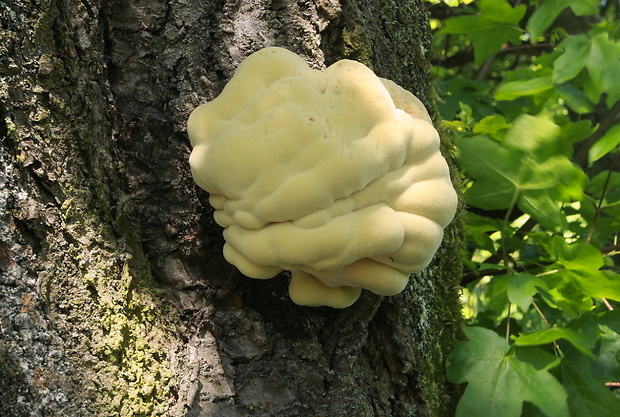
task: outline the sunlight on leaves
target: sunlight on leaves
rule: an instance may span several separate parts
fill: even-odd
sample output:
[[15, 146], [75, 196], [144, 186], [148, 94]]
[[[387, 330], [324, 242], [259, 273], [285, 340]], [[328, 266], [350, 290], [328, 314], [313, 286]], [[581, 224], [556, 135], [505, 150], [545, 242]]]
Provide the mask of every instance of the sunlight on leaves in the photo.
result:
[[566, 7], [571, 7], [575, 14], [581, 16], [594, 14], [598, 12], [598, 0], [546, 0], [536, 10], [530, 18], [526, 27], [534, 42], [540, 37], [543, 33], [555, 20]]
[[554, 86], [550, 77], [541, 77], [539, 78], [535, 78], [528, 80], [510, 82], [501, 84], [495, 93], [495, 100], [513, 100], [520, 97], [538, 94], [545, 91], [551, 90]]
[[480, 0], [477, 4], [481, 14], [455, 17], [445, 20], [445, 25], [439, 34], [467, 34], [474, 45], [475, 64], [480, 65], [491, 56], [500, 51], [504, 43], [518, 44], [522, 34], [517, 25], [526, 13], [526, 7], [521, 5], [514, 8], [505, 0]]
[[581, 352], [587, 355], [591, 355], [591, 352], [594, 347], [594, 339], [570, 329], [557, 327], [550, 329], [521, 335], [515, 339], [515, 344], [518, 346], [535, 346], [548, 345], [557, 340], [562, 339], [568, 341], [577, 349]]
[[457, 144], [460, 154], [459, 161], [463, 170], [472, 178], [476, 180], [466, 191], [467, 202], [473, 206], [488, 210], [501, 209], [509, 209], [514, 204], [549, 228], [566, 227], [566, 221], [558, 206], [558, 201], [572, 201], [581, 199], [586, 178], [582, 171], [573, 164], [566, 156], [555, 155], [562, 146], [558, 140], [561, 129], [547, 118], [524, 115], [516, 120], [508, 130], [501, 144], [485, 136], [476, 136], [461, 139]]
[[[517, 3], [504, 0], [482, 0], [463, 7], [431, 9], [437, 19], [434, 71], [440, 84], [440, 111], [454, 135], [456, 159], [464, 184], [466, 243], [462, 251], [465, 273], [462, 280], [465, 322], [468, 341], [458, 343], [448, 361], [447, 374], [451, 382], [468, 384], [457, 408], [457, 416], [572, 417], [617, 417], [620, 390], [612, 391], [620, 379], [620, 162], [620, 27], [618, 2], [591, 0], [538, 0]], [[546, 395], [537, 396], [531, 388]]]

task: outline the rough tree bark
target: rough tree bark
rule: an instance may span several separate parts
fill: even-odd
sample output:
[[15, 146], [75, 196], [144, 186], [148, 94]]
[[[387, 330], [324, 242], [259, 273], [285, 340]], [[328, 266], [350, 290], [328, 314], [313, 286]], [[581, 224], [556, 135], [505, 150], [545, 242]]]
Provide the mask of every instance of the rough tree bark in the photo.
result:
[[405, 293], [388, 299], [367, 293], [349, 309], [303, 308], [292, 304], [286, 295], [287, 277], [258, 281], [245, 278], [223, 260], [221, 230], [213, 223], [206, 193], [196, 188], [188, 171], [189, 146], [184, 125], [190, 110], [218, 94], [241, 60], [260, 47], [275, 45], [290, 48], [318, 69], [345, 57], [358, 60], [413, 92], [432, 108], [428, 61], [429, 28], [422, 0], [9, 0], [0, 4], [0, 416], [451, 416], [458, 391], [444, 380], [443, 364], [457, 337], [460, 318], [457, 293], [459, 228], [451, 225], [436, 260], [426, 271], [413, 278]]

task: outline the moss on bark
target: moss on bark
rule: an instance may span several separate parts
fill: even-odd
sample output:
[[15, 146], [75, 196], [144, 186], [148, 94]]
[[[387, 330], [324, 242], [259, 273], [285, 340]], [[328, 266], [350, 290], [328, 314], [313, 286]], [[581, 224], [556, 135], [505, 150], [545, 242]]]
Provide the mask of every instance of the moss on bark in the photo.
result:
[[360, 60], [419, 95], [427, 105], [432, 100], [426, 56], [429, 32], [421, 1], [357, 1], [239, 2], [187, 0], [89, 1], [68, 0], [18, 1], [0, 4], [2, 34], [0, 68], [0, 133], [4, 133], [0, 155], [0, 310], [0, 352], [9, 363], [0, 377], [0, 384], [12, 384], [11, 399], [0, 393], [0, 411], [13, 416], [28, 411], [53, 416], [123, 416], [184, 415], [259, 416], [334, 415], [449, 416], [454, 390], [443, 378], [443, 363], [454, 342], [460, 318], [455, 280], [459, 277], [458, 225], [450, 228], [435, 265], [413, 280], [405, 294], [387, 299], [367, 294], [349, 310], [299, 308], [287, 301], [285, 274], [271, 281], [249, 281], [223, 261], [221, 230], [213, 223], [206, 195], [193, 186], [187, 164], [189, 145], [184, 131], [187, 115], [195, 106], [217, 95], [242, 58], [264, 45], [281, 45], [305, 56], [315, 68], [346, 57]]

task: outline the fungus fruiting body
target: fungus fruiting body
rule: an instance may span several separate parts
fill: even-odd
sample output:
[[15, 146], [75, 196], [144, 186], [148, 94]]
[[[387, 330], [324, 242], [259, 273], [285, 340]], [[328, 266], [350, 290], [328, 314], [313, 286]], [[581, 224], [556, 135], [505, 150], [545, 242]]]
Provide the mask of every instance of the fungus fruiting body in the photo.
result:
[[451, 183], [447, 164], [439, 150], [439, 137], [424, 106], [415, 96], [391, 81], [379, 78], [367, 67], [355, 61], [342, 60], [322, 71], [310, 69], [302, 58], [283, 48], [269, 47], [254, 53], [240, 64], [234, 76], [218, 97], [194, 110], [188, 120], [188, 133], [193, 149], [190, 158], [191, 171], [197, 185], [209, 192], [215, 220], [224, 230], [224, 257], [246, 276], [261, 279], [271, 278], [284, 270], [292, 271], [289, 291], [292, 301], [301, 305], [344, 308], [356, 301], [362, 288], [386, 296], [398, 294], [407, 284], [410, 274], [419, 272], [429, 264], [441, 242], [444, 229], [454, 216], [458, 199]]

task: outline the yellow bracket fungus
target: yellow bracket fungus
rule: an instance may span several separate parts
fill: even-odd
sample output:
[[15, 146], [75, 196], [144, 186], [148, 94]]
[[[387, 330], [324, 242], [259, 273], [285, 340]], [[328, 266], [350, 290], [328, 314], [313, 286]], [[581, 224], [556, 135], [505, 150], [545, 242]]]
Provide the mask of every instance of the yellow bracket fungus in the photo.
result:
[[439, 137], [424, 106], [416, 97], [391, 81], [379, 78], [363, 64], [348, 60], [339, 61], [323, 71], [310, 69], [302, 58], [284, 48], [269, 47], [254, 53], [240, 64], [234, 76], [216, 99], [195, 109], [188, 120], [188, 133], [193, 149], [190, 159], [192, 174], [197, 185], [209, 192], [216, 222], [224, 228], [224, 257], [247, 277], [264, 279], [273, 277], [283, 270], [291, 271], [290, 298], [299, 305], [345, 308], [355, 302], [363, 289], [385, 296], [398, 294], [406, 286], [410, 274], [420, 271], [428, 265], [442, 241], [443, 229], [454, 217], [458, 199], [450, 181], [448, 166], [439, 151]]

